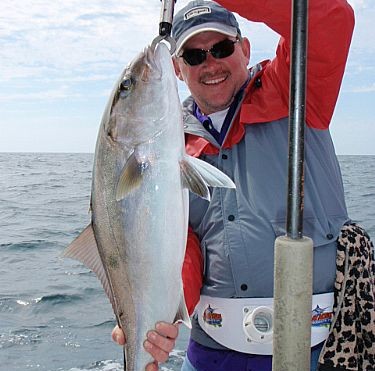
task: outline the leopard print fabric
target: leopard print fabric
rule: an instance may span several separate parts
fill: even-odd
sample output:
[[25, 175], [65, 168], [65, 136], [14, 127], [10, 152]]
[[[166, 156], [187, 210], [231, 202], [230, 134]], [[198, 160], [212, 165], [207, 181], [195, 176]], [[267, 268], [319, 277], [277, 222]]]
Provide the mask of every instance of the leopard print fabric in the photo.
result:
[[375, 306], [374, 302], [375, 290], [375, 270], [374, 247], [365, 230], [355, 224], [344, 225], [338, 240], [338, 246], [336, 263], [337, 269], [334, 293], [334, 316], [328, 337], [320, 356], [320, 371], [331, 370], [375, 371]]

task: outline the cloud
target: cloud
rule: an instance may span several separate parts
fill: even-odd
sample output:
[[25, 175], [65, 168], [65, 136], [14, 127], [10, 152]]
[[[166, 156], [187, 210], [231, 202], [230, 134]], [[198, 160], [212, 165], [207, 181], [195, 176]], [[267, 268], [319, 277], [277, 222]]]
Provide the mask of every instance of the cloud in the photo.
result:
[[375, 7], [373, 0], [348, 0], [348, 1], [353, 8], [354, 10], [367, 9], [374, 9]]
[[[118, 1], [112, 0], [93, 0], [83, 2], [79, 0], [50, 1], [44, 0], [24, 0], [22, 4], [9, 0], [2, 0], [0, 18], [0, 58], [1, 62], [0, 75], [0, 108], [3, 119], [1, 125], [9, 125], [4, 118], [12, 119], [12, 125], [19, 123], [18, 132], [27, 132], [25, 128], [38, 122], [41, 130], [44, 124], [49, 127], [51, 121], [50, 112], [56, 113], [62, 126], [71, 121], [65, 111], [69, 110], [77, 115], [77, 131], [82, 118], [89, 117], [92, 125], [96, 125], [103, 105], [117, 77], [128, 62], [157, 36], [161, 3], [157, 0]], [[360, 103], [355, 103], [356, 95], [363, 101], [370, 100], [375, 89], [375, 68], [373, 62], [375, 58], [375, 0], [349, 0], [355, 10], [356, 18], [356, 26], [342, 89], [342, 98], [347, 94], [351, 100], [353, 116], [360, 118], [364, 111]], [[252, 46], [251, 64], [274, 56], [278, 35], [262, 24], [248, 21], [238, 17], [243, 34], [249, 38]], [[188, 91], [183, 84], [179, 83], [180, 97], [186, 97]], [[187, 4], [188, 0], [177, 0], [175, 11]], [[3, 134], [3, 143], [10, 142], [6, 133], [10, 130], [1, 130]], [[339, 110], [346, 109], [344, 104]], [[82, 142], [85, 137], [82, 131]]]
[[375, 92], [375, 83], [372, 83], [372, 84], [360, 86], [354, 87], [347, 89], [343, 89], [343, 92], [346, 93], [371, 93]]
[[[160, 8], [160, 2], [147, 0], [127, 1], [122, 2], [111, 0], [93, 0], [86, 4], [78, 0], [65, 0], [61, 2], [51, 2], [44, 0], [33, 0], [25, 1], [22, 7], [10, 0], [3, 0], [0, 18], [0, 40], [1, 44], [0, 57], [2, 64], [0, 71], [0, 82], [4, 82], [25, 79], [56, 79], [57, 83], [64, 77], [67, 84], [75, 79], [74, 75], [79, 74], [80, 78], [90, 80], [92, 75], [108, 76], [111, 70], [117, 73], [145, 46], [150, 43], [158, 31]], [[273, 57], [278, 36], [261, 23], [250, 23], [239, 16], [239, 21], [244, 34], [249, 36], [252, 46], [252, 64], [262, 59]], [[351, 3], [358, 9], [368, 9], [373, 6], [371, 0], [352, 0]], [[366, 45], [363, 37], [357, 37], [354, 47], [362, 48]], [[176, 4], [176, 11], [186, 4], [188, 0], [179, 0]], [[369, 38], [368, 44], [372, 43], [373, 38]]]
[[[121, 71], [136, 54], [157, 35], [160, 5], [158, 1], [137, 0], [136, 4], [129, 1], [124, 2], [96, 0], [91, 1], [85, 6], [80, 0], [65, 0], [61, 2], [51, 2], [44, 0], [25, 1], [22, 7], [9, 0], [3, 0], [0, 18], [0, 58], [1, 62], [0, 77], [0, 101], [12, 103], [27, 101], [49, 101], [54, 102], [68, 98], [78, 99], [95, 95], [99, 97], [110, 91], [114, 82]], [[2, 110], [8, 109], [3, 105]]]
[[26, 101], [30, 102], [35, 101], [50, 101], [64, 99], [68, 98], [73, 99], [81, 98], [83, 94], [76, 94], [78, 93], [73, 94], [70, 92], [68, 87], [64, 86], [57, 89], [45, 90], [34, 92], [25, 91], [24, 93], [20, 92], [13, 93], [0, 95], [0, 102], [5, 102], [5, 101], [9, 102], [13, 101], [15, 102]]
[[[22, 77], [40, 75], [42, 69], [52, 69], [67, 70], [83, 66], [93, 61], [120, 60], [130, 59], [139, 49], [139, 45], [144, 45], [151, 40], [152, 31], [157, 32], [157, 24], [155, 14], [158, 9], [159, 4], [142, 0], [137, 2], [137, 6], [132, 6], [133, 2], [126, 3], [111, 1], [92, 1], [89, 8], [82, 6], [82, 2], [75, 0], [69, 0], [62, 2], [30, 1], [22, 7], [16, 6], [10, 1], [4, 0], [2, 6], [0, 40], [2, 44], [0, 55], [4, 69], [0, 72], [0, 79], [8, 79], [12, 76]], [[147, 8], [152, 12], [143, 12]]]

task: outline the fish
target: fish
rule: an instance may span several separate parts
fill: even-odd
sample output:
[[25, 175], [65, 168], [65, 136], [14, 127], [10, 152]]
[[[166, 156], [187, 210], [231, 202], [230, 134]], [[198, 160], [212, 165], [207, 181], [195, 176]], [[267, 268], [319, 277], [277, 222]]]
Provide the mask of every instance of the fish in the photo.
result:
[[63, 256], [79, 260], [94, 272], [100, 280], [113, 308], [118, 323], [126, 335], [127, 342], [124, 347], [124, 371], [143, 371], [147, 364], [155, 360], [144, 350], [143, 345], [147, 332], [155, 327], [156, 321], [183, 322], [186, 326], [192, 327], [186, 306], [181, 275], [187, 239], [189, 204], [189, 192], [193, 192], [206, 200], [210, 200], [210, 187], [220, 187], [235, 188], [233, 181], [218, 169], [199, 159], [187, 155], [185, 150], [183, 116], [172, 60], [168, 46], [162, 42], [155, 47], [148, 46], [124, 69], [114, 87], [104, 111], [97, 138], [92, 175], [91, 200], [91, 222], [75, 240], [63, 251]]

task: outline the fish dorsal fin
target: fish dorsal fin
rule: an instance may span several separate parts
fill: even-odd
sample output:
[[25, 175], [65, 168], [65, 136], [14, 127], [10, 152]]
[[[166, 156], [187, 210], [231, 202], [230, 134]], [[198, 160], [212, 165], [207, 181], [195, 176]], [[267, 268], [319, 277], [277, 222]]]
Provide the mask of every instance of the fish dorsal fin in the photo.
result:
[[81, 233], [62, 253], [62, 257], [66, 257], [74, 259], [79, 261], [84, 264], [87, 268], [91, 269], [97, 276], [101, 282], [104, 289], [111, 303], [113, 308], [115, 309], [113, 296], [111, 289], [111, 287], [101, 260], [98, 249], [93, 229], [91, 224], [84, 229]]
[[119, 201], [126, 197], [132, 190], [137, 189], [140, 185], [142, 181], [144, 175], [150, 166], [150, 161], [146, 160], [141, 160], [137, 159], [136, 151], [131, 154], [124, 167], [120, 176], [116, 190], [116, 200]]
[[181, 297], [177, 313], [176, 314], [174, 321], [174, 323], [178, 323], [180, 322], [184, 323], [190, 330], [192, 327], [190, 318], [186, 305], [184, 295], [185, 294], [181, 293]]
[[180, 166], [183, 185], [199, 196], [210, 201], [210, 194], [207, 186], [217, 187], [235, 188], [235, 184], [233, 182], [228, 176], [218, 169], [204, 161], [187, 155], [180, 162]]

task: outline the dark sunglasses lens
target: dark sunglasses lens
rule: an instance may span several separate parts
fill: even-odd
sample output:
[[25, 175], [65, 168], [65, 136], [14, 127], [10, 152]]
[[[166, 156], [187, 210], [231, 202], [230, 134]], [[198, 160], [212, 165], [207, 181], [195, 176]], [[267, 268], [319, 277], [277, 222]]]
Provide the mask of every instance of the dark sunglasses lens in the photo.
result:
[[210, 51], [212, 56], [219, 59], [228, 57], [232, 54], [233, 54], [235, 46], [235, 42], [231, 40], [227, 39], [224, 40], [214, 45], [213, 46]]
[[186, 62], [187, 63], [192, 66], [198, 65], [202, 63], [203, 63], [206, 58], [206, 51], [199, 49], [189, 49], [191, 50], [186, 50], [182, 55], [183, 58]]
[[[236, 41], [228, 40], [230, 39], [226, 39], [222, 41], [212, 46], [212, 47], [209, 51], [213, 57], [219, 59], [228, 57], [233, 54], [235, 46]], [[186, 63], [190, 65], [190, 66], [194, 66], [198, 65], [202, 63], [206, 60], [207, 55], [207, 51], [200, 49], [190, 49], [185, 50], [182, 56]]]

